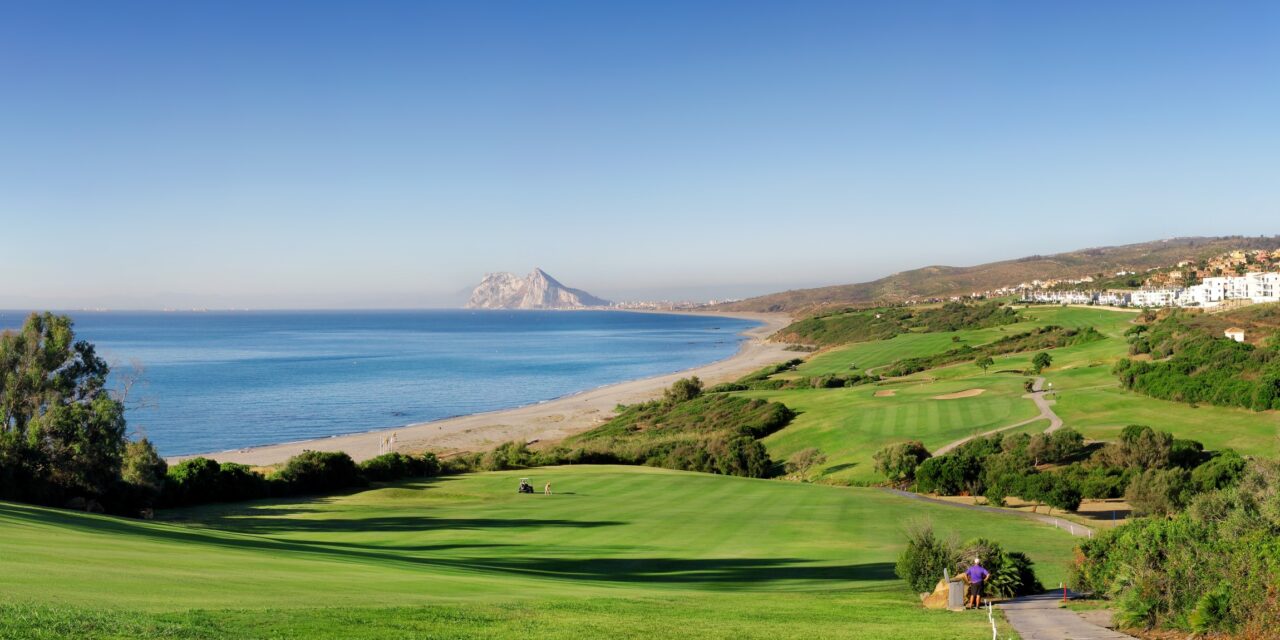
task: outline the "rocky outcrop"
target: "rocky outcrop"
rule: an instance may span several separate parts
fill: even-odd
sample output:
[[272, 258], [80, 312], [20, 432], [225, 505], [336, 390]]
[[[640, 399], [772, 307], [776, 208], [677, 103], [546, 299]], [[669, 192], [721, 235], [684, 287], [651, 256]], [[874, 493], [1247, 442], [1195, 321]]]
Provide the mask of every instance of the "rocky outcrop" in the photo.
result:
[[521, 278], [514, 274], [505, 272], [487, 274], [482, 281], [473, 291], [470, 299], [465, 306], [472, 309], [577, 309], [610, 306], [610, 302], [592, 295], [584, 291], [567, 287], [540, 269], [536, 269], [525, 278]]

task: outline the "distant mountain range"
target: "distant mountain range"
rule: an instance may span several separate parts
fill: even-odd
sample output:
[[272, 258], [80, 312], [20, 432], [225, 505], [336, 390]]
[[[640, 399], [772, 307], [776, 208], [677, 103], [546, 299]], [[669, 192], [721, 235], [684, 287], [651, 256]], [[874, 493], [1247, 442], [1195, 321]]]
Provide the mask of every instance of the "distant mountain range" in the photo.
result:
[[567, 287], [539, 268], [535, 268], [527, 277], [521, 278], [513, 273], [503, 272], [486, 274], [483, 280], [473, 291], [465, 307], [472, 309], [578, 309], [610, 306], [611, 302], [577, 289]]
[[1179, 238], [1119, 246], [1094, 248], [1046, 256], [1034, 256], [967, 267], [933, 266], [902, 272], [870, 282], [786, 291], [714, 306], [717, 310], [792, 312], [838, 305], [864, 305], [902, 302], [914, 299], [957, 296], [1010, 286], [1029, 281], [1114, 273], [1119, 270], [1144, 271], [1148, 269], [1173, 266], [1183, 260], [1199, 260], [1235, 250], [1280, 249], [1280, 236], [1260, 237], [1229, 236]]

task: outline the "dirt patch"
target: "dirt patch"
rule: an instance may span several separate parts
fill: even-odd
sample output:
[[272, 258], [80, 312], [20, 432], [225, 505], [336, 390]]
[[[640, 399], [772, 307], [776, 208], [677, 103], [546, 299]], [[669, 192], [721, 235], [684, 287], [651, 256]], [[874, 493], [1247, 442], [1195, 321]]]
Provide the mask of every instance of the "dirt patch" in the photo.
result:
[[938, 400], [949, 400], [973, 397], [980, 395], [987, 390], [981, 388], [977, 388], [953, 393], [934, 396], [933, 399]]
[[888, 390], [879, 390], [874, 393], [874, 397], [891, 397], [896, 395], [896, 390], [890, 389]]

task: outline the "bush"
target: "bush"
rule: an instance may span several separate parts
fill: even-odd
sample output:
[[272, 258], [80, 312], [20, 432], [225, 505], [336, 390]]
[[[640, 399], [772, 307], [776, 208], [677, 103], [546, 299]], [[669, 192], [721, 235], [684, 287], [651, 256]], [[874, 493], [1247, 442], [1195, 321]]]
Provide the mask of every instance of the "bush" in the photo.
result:
[[938, 581], [942, 579], [946, 568], [957, 566], [958, 558], [954, 544], [943, 541], [936, 537], [931, 525], [926, 522], [909, 525], [905, 532], [906, 548], [899, 557], [895, 566], [896, 575], [908, 583], [913, 592], [920, 593], [932, 592]]
[[[1280, 494], [1273, 489], [1280, 481], [1280, 465], [1274, 462], [1251, 461], [1237, 485], [1197, 496], [1191, 508], [1170, 518], [1139, 518], [1082, 542], [1072, 571], [1074, 587], [1113, 597], [1118, 620], [1131, 626], [1146, 628], [1158, 627], [1244, 638], [1275, 638], [1279, 610], [1275, 586], [1280, 583]], [[1180, 469], [1143, 473], [1187, 473]]]
[[124, 482], [137, 487], [152, 500], [159, 496], [164, 487], [167, 474], [168, 465], [159, 455], [149, 440], [144, 438], [126, 443], [122, 460], [121, 477]]
[[694, 377], [678, 379], [671, 387], [664, 391], [664, 402], [668, 404], [676, 404], [689, 401], [701, 395], [703, 389], [703, 385], [700, 379], [695, 376]]
[[1228, 449], [1215, 456], [1208, 461], [1192, 471], [1191, 479], [1195, 490], [1202, 492], [1229, 488], [1235, 486], [1243, 475], [1248, 462], [1233, 450]]
[[501, 445], [485, 454], [481, 465], [482, 469], [490, 471], [525, 468], [531, 466], [534, 461], [534, 455], [524, 442], [512, 441]]
[[181, 462], [169, 468], [166, 483], [164, 505], [171, 506], [201, 504], [211, 502], [222, 501], [219, 489], [220, 466], [216, 461], [201, 457], [196, 457]]
[[291, 493], [298, 494], [314, 494], [331, 492], [343, 489], [366, 486], [367, 482], [350, 456], [343, 452], [306, 451], [289, 459], [275, 477], [287, 484]]
[[983, 538], [978, 538], [967, 542], [959, 548], [957, 563], [953, 569], [953, 573], [964, 572], [976, 557], [990, 575], [986, 584], [989, 595], [1000, 597], [1014, 597], [1043, 592], [1043, 587], [1035, 574], [1032, 561], [1023, 553], [1006, 551], [999, 543]]
[[911, 481], [915, 479], [916, 471], [920, 464], [930, 458], [930, 454], [920, 441], [911, 441], [888, 445], [873, 455], [875, 471], [883, 475], [892, 482]]

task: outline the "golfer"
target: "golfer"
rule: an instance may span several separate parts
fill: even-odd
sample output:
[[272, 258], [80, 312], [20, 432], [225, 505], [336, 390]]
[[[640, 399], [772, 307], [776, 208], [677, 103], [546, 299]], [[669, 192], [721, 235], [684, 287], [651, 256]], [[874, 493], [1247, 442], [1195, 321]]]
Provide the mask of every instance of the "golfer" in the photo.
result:
[[983, 594], [983, 588], [986, 580], [990, 574], [985, 568], [981, 566], [979, 558], [974, 558], [972, 564], [965, 572], [966, 580], [968, 584], [967, 589], [967, 597], [966, 608], [970, 607], [977, 608], [981, 606], [981, 598]]
[[544, 495], [550, 495], [552, 494], [551, 483], [547, 482], [544, 488]]

